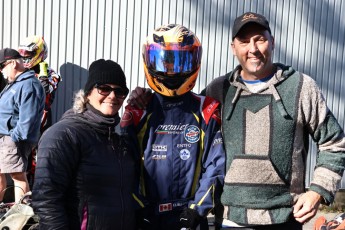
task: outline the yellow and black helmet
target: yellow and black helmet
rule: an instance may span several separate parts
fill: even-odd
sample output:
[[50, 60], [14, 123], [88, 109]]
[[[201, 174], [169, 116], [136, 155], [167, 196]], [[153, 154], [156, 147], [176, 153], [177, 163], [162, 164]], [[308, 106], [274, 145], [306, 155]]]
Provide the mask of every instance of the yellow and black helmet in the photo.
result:
[[20, 45], [18, 49], [18, 51], [21, 55], [23, 57], [24, 65], [26, 68], [30, 69], [37, 65], [39, 63], [43, 61], [47, 58], [48, 50], [48, 48], [45, 41], [43, 37], [41, 36], [33, 35], [35, 36], [30, 36], [24, 39], [24, 40]]
[[142, 50], [144, 69], [147, 81], [150, 87], [156, 92], [165, 96], [173, 97], [182, 95], [192, 90], [195, 84], [201, 64], [202, 48], [200, 41], [189, 29], [183, 26], [175, 24], [170, 24], [162, 26], [155, 30], [148, 36]]

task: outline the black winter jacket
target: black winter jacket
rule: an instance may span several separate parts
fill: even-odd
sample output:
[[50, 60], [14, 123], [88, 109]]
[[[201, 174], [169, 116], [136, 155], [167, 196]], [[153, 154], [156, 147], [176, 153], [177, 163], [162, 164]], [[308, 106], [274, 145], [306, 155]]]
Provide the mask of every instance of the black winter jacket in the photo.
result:
[[77, 114], [70, 110], [64, 115], [63, 119], [54, 125], [44, 133], [39, 143], [38, 155], [33, 193], [33, 208], [40, 218], [40, 229], [87, 229], [91, 230], [124, 229], [129, 230], [134, 228], [135, 221], [134, 212], [134, 201], [132, 194], [135, 184], [135, 163], [131, 153], [127, 151], [125, 140], [114, 132], [115, 124], [97, 114], [90, 108], [83, 113]]

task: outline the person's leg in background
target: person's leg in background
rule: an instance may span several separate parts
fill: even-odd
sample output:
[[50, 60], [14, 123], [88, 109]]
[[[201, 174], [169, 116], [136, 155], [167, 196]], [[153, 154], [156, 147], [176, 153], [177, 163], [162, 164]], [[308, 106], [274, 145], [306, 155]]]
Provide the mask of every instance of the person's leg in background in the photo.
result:
[[[25, 193], [29, 192], [30, 190], [26, 174], [26, 171], [28, 163], [28, 158], [34, 145], [26, 141], [13, 142], [10, 136], [3, 136], [0, 143], [2, 145], [0, 148], [1, 171], [5, 176], [5, 173], [9, 174], [13, 180], [14, 184], [14, 197], [15, 203], [19, 201]], [[3, 183], [6, 183], [6, 178], [4, 178]], [[7, 187], [5, 185], [4, 189]]]
[[7, 186], [7, 182], [5, 174], [0, 173], [0, 203], [2, 203], [4, 198], [5, 190]]
[[5, 138], [6, 137], [2, 136], [0, 138], [0, 203], [3, 202], [5, 192], [7, 185], [6, 175], [2, 173], [2, 167], [3, 157], [2, 157], [4, 153], [4, 144]]
[[29, 184], [27, 180], [26, 173], [27, 172], [20, 172], [16, 173], [12, 173], [10, 174], [14, 182], [14, 186], [15, 202], [17, 202], [21, 199], [24, 194], [30, 191]]

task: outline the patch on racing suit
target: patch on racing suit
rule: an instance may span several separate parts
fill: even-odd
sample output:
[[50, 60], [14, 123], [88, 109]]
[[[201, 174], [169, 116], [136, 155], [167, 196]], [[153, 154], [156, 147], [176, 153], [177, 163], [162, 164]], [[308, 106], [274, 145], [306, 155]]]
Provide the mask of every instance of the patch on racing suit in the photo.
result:
[[181, 144], [177, 144], [176, 147], [179, 148], [191, 148], [192, 146], [192, 144], [188, 143], [183, 143]]
[[166, 203], [164, 204], [160, 204], [159, 207], [159, 212], [162, 212], [171, 211], [173, 207], [172, 208], [172, 203]]
[[180, 154], [180, 158], [183, 160], [186, 160], [190, 158], [190, 151], [187, 149], [182, 149], [179, 154]]
[[205, 120], [206, 124], [208, 124], [211, 118], [215, 119], [219, 125], [220, 123], [220, 114], [218, 109], [219, 103], [219, 102], [209, 97], [205, 97], [205, 100], [202, 106], [202, 110], [203, 116]]
[[189, 125], [190, 124], [183, 124], [181, 123], [177, 125], [170, 124], [166, 124], [158, 125], [158, 126], [155, 131], [156, 134], [162, 135], [169, 134], [173, 135], [178, 134], [182, 134], [184, 131]]
[[197, 126], [193, 125], [189, 125], [189, 127], [188, 125], [184, 131], [184, 137], [187, 142], [191, 143], [195, 143], [199, 141], [200, 137], [200, 130]]
[[218, 138], [214, 139], [212, 146], [218, 145], [219, 144], [223, 144], [223, 139], [221, 138]]
[[153, 159], [151, 160], [166, 160], [167, 159], [167, 155], [163, 154], [164, 155], [157, 154], [153, 154], [151, 158]]
[[185, 207], [187, 207], [188, 203], [188, 199], [179, 199], [181, 200], [166, 201], [164, 201], [168, 203], [163, 203], [157, 204], [157, 208], [158, 207], [156, 210], [160, 213], [175, 210], [181, 210]]
[[152, 147], [152, 151], [165, 151], [166, 152], [168, 147], [166, 146], [168, 145], [163, 145], [153, 144]]

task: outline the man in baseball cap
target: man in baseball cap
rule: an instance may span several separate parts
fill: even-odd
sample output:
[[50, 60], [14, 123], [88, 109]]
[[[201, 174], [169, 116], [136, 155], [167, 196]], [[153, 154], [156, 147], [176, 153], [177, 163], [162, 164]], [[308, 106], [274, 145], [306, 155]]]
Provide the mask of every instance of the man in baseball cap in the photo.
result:
[[[273, 62], [273, 52], [275, 45], [269, 24], [266, 18], [258, 13], [247, 12], [235, 19], [233, 26], [231, 48], [239, 64], [233, 71], [213, 80], [204, 91], [206, 95], [214, 98], [222, 103], [222, 130], [227, 159], [226, 172], [221, 200], [224, 210], [223, 215], [215, 214], [216, 221], [220, 220], [222, 229], [229, 229], [239, 225], [247, 229], [284, 230], [303, 230], [303, 224], [309, 221], [317, 212], [321, 202], [328, 205], [333, 202], [337, 188], [341, 180], [344, 171], [345, 151], [345, 140], [343, 130], [328, 107], [320, 89], [312, 78], [285, 64]], [[311, 136], [319, 149], [308, 153], [317, 157], [317, 161], [314, 171], [313, 178], [307, 191], [305, 187], [305, 177], [307, 149], [308, 140]], [[233, 133], [235, 126], [237, 131]]]
[[0, 51], [0, 72], [5, 66], [5, 62], [8, 60], [16, 59], [21, 58], [21, 56], [16, 50], [9, 48], [5, 48], [1, 50]]
[[39, 137], [40, 121], [43, 114], [45, 95], [42, 87], [33, 70], [29, 70], [24, 67], [22, 57], [16, 50], [9, 48], [0, 49], [0, 70], [5, 79], [9, 82], [0, 93], [0, 182], [0, 204], [3, 199], [4, 194], [2, 191], [6, 190], [7, 184], [5, 174], [9, 174], [14, 182], [14, 188], [15, 202], [18, 202], [23, 195], [30, 190], [26, 175], [26, 171], [28, 164], [28, 158], [33, 147], [37, 144]]

